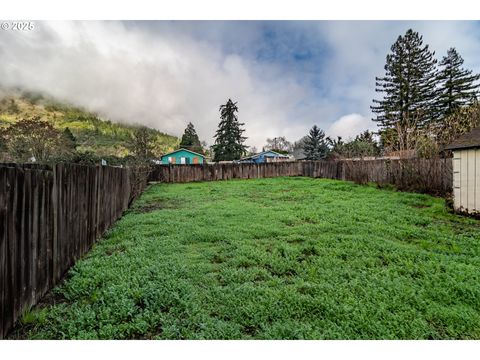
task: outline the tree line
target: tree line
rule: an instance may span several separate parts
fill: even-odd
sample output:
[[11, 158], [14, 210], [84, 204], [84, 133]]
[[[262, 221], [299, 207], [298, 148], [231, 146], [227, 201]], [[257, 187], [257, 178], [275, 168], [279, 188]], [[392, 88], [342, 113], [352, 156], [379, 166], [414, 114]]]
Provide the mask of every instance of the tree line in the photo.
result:
[[[291, 143], [284, 137], [267, 138], [266, 144], [261, 151], [271, 150], [283, 154], [295, 153], [296, 150], [301, 150], [301, 159], [316, 160], [328, 158], [362, 156], [375, 156], [379, 154], [380, 150], [372, 132], [366, 131], [352, 140], [346, 142], [340, 137], [333, 139], [326, 136], [324, 131], [314, 125], [307, 135], [295, 143]], [[249, 149], [244, 143], [247, 138], [243, 134], [245, 130], [241, 127], [245, 125], [238, 120], [238, 104], [229, 99], [226, 104], [220, 106], [220, 122], [214, 137], [215, 141], [211, 149], [212, 161], [231, 161], [240, 159], [245, 155], [258, 153], [254, 146]], [[179, 146], [199, 153], [206, 154], [205, 147], [201, 143], [192, 123], [188, 123]]]
[[46, 164], [51, 163], [66, 162], [87, 165], [100, 164], [102, 159], [109, 165], [143, 164], [149, 162], [153, 157], [154, 138], [147, 127], [138, 127], [131, 135], [126, 143], [132, 155], [121, 158], [114, 156], [102, 156], [91, 151], [80, 151], [78, 141], [68, 126], [62, 130], [56, 127], [50, 121], [44, 120], [37, 116], [30, 117], [22, 119], [6, 127], [0, 129], [0, 162], [16, 162], [20, 163], [31, 162]]
[[[413, 151], [416, 156], [424, 157], [439, 156], [443, 151], [443, 147], [461, 134], [469, 131], [476, 126], [480, 126], [480, 106], [478, 102], [480, 75], [464, 67], [464, 60], [455, 48], [451, 47], [439, 62], [435, 57], [435, 52], [431, 51], [428, 44], [424, 44], [422, 36], [417, 32], [409, 29], [395, 41], [386, 57], [385, 74], [381, 77], [376, 77], [375, 90], [381, 97], [373, 100], [372, 111], [375, 116], [372, 120], [378, 125], [378, 132], [365, 131], [346, 142], [340, 136], [335, 139], [327, 137], [324, 131], [314, 124], [308, 134], [298, 141], [291, 144], [285, 137], [268, 138], [267, 143], [262, 150], [273, 150], [284, 154], [299, 151], [302, 158], [313, 160], [342, 157], [346, 158], [387, 155], [393, 152]], [[213, 147], [215, 161], [238, 159], [247, 152], [243, 144], [244, 138], [235, 114], [238, 110], [236, 103], [230, 101], [221, 107], [222, 121]], [[257, 148], [252, 148], [251, 152], [256, 152]]]
[[386, 56], [385, 73], [383, 77], [376, 77], [375, 91], [383, 96], [374, 100], [371, 109], [375, 116], [372, 120], [378, 125], [378, 132], [365, 131], [346, 143], [341, 137], [334, 139], [326, 136], [324, 132], [315, 125], [306, 137], [292, 144], [281, 138], [267, 139], [267, 146], [263, 149], [272, 149], [281, 152], [290, 152], [302, 149], [304, 158], [314, 160], [341, 157], [346, 158], [387, 155], [393, 153], [401, 154], [409, 151], [420, 157], [447, 156], [442, 149], [460, 135], [480, 125], [480, 105], [478, 101], [480, 75], [464, 67], [464, 60], [455, 48], [451, 47], [439, 62], [435, 57], [435, 52], [429, 49], [429, 45], [423, 43], [423, 36], [409, 28], [403, 36], [399, 36]]
[[[454, 124], [460, 113], [466, 109], [478, 110], [479, 76], [463, 66], [464, 60], [454, 47], [450, 48], [445, 56], [438, 62], [435, 56], [435, 52], [430, 50], [429, 45], [423, 43], [423, 38], [419, 33], [409, 29], [403, 36], [399, 36], [391, 47], [390, 52], [386, 57], [385, 72], [384, 76], [376, 78], [376, 92], [382, 95], [379, 99], [374, 99], [371, 109], [375, 116], [374, 120], [380, 128], [378, 132], [382, 146], [391, 151], [416, 150], [420, 151], [430, 147], [432, 152], [437, 152], [457, 134], [458, 127]], [[479, 124], [474, 121], [463, 130], [467, 131]]]

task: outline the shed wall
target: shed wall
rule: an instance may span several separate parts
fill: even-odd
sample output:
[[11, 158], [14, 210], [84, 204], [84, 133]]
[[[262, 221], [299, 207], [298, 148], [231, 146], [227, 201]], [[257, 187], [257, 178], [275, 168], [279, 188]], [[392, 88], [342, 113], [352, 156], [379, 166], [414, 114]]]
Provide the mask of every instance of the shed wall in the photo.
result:
[[471, 213], [478, 212], [480, 211], [480, 149], [463, 149], [454, 151], [453, 166], [453, 175], [454, 205], [457, 210], [467, 211]]

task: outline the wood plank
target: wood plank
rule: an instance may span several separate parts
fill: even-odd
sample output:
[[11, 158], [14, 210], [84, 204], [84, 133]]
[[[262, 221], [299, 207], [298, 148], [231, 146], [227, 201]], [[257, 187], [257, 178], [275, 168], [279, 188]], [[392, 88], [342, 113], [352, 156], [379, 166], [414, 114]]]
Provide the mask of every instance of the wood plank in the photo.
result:
[[29, 299], [24, 301], [28, 308], [35, 302], [35, 292], [37, 281], [37, 269], [36, 264], [38, 257], [38, 253], [37, 249], [41, 240], [41, 235], [37, 232], [41, 224], [40, 219], [41, 216], [39, 206], [40, 208], [39, 189], [40, 184], [39, 173], [43, 170], [32, 169], [32, 171], [26, 170], [25, 173], [25, 195], [27, 207], [24, 209], [27, 213], [27, 220], [25, 223], [27, 238], [26, 248], [28, 249], [28, 269], [27, 273], [29, 278], [26, 292]]
[[467, 208], [468, 198], [468, 157], [466, 152], [462, 150], [462, 151], [459, 152], [461, 157], [460, 174], [461, 174], [460, 181], [460, 207], [464, 209]]
[[467, 183], [468, 189], [467, 208], [469, 212], [473, 212], [475, 209], [475, 201], [476, 171], [476, 158], [475, 149], [467, 149], [468, 163], [468, 168]]
[[7, 182], [6, 173], [6, 167], [0, 165], [0, 339], [4, 338], [7, 329], [4, 323], [6, 299], [6, 260], [6, 231], [7, 203], [6, 180]]
[[6, 184], [7, 204], [6, 239], [6, 249], [5, 253], [6, 259], [5, 274], [5, 298], [3, 318], [4, 320], [4, 326], [7, 331], [12, 327], [15, 319], [14, 315], [15, 297], [19, 294], [15, 294], [15, 265], [14, 261], [16, 257], [15, 254], [15, 241], [16, 237], [15, 230], [16, 202], [17, 192], [15, 188], [16, 168], [7, 168], [7, 179]]
[[20, 225], [18, 234], [19, 238], [19, 257], [18, 261], [20, 266], [19, 277], [21, 280], [21, 296], [20, 301], [23, 305], [31, 302], [31, 270], [32, 260], [31, 245], [32, 241], [30, 232], [31, 206], [31, 200], [34, 195], [31, 191], [31, 177], [35, 175], [36, 170], [26, 169], [20, 169], [20, 166], [16, 181], [16, 187], [22, 187], [21, 211], [17, 221]]
[[474, 202], [475, 204], [473, 210], [476, 212], [480, 212], [480, 149], [476, 149], [475, 152], [475, 194], [475, 198]]
[[47, 277], [47, 262], [48, 264], [47, 248], [48, 238], [45, 229], [47, 225], [48, 218], [47, 209], [45, 209], [46, 201], [46, 180], [44, 175], [44, 171], [37, 171], [38, 197], [39, 202], [38, 207], [38, 236], [37, 257], [37, 261], [35, 265], [36, 269], [36, 281], [34, 291], [35, 296], [32, 298], [32, 302], [29, 306], [37, 302], [44, 294], [44, 288], [48, 282]]
[[24, 250], [22, 242], [22, 224], [21, 222], [22, 214], [25, 210], [23, 207], [25, 193], [23, 185], [25, 175], [23, 167], [17, 165], [16, 169], [16, 173], [14, 181], [15, 201], [15, 205], [13, 227], [14, 225], [12, 244], [14, 248], [14, 255], [12, 258], [12, 270], [14, 273], [14, 304], [13, 319], [14, 321], [21, 315], [23, 302], [26, 300], [23, 293], [24, 291], [24, 279], [22, 276], [22, 265], [24, 265]]
[[54, 237], [54, 217], [53, 194], [53, 189], [54, 185], [53, 180], [53, 172], [45, 171], [46, 189], [46, 194], [45, 198], [46, 200], [44, 209], [46, 217], [46, 224], [45, 229], [47, 240], [47, 282], [44, 287], [43, 291], [44, 295], [48, 290], [54, 286], [54, 279], [55, 275], [53, 267]]

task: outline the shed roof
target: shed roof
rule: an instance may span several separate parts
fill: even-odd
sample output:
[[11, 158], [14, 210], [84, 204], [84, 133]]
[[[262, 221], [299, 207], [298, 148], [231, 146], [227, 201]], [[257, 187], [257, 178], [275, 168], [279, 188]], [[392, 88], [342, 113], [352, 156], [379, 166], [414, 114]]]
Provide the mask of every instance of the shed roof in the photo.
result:
[[199, 153], [183, 148], [181, 148], [176, 150], [162, 155], [161, 157], [165, 157], [165, 156], [173, 154], [181, 151], [185, 151], [202, 157], [205, 158], [205, 155], [203, 155]]
[[453, 142], [444, 148], [447, 150], [452, 150], [459, 149], [476, 147], [480, 147], [480, 126], [475, 128], [469, 132], [464, 134], [459, 137]]

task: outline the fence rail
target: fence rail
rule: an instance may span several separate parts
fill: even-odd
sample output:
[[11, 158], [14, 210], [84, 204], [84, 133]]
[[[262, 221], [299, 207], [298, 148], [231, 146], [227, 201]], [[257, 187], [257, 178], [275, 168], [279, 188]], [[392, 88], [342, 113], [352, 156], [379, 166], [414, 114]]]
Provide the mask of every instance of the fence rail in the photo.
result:
[[[9, 164], [0, 164], [0, 339], [4, 337], [24, 311], [38, 302], [43, 295], [60, 281], [65, 273], [122, 214], [138, 191], [138, 180], [134, 169], [107, 167], [95, 167], [67, 164], [44, 166]], [[146, 186], [145, 182], [139, 186]]]

